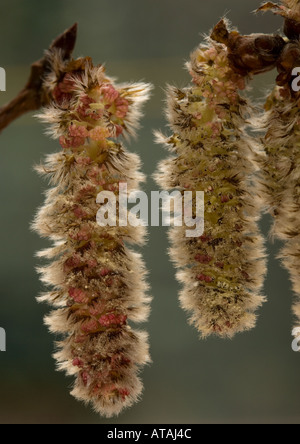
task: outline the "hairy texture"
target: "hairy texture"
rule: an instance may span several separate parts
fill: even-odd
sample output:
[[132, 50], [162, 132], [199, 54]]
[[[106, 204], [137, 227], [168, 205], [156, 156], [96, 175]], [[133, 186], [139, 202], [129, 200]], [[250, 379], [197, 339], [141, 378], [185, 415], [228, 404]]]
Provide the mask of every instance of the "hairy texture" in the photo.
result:
[[[181, 90], [172, 87], [168, 88], [168, 108], [167, 117], [174, 134], [168, 138], [158, 133], [157, 140], [164, 143], [175, 156], [161, 162], [156, 178], [158, 183], [164, 188], [172, 189], [176, 188], [182, 191], [205, 191], [205, 234], [197, 238], [185, 238], [186, 227], [171, 229], [171, 257], [179, 271], [178, 278], [184, 287], [180, 297], [182, 307], [191, 314], [190, 320], [197, 328], [203, 337], [213, 334], [223, 337], [232, 337], [235, 333], [250, 329], [255, 325], [256, 318], [255, 311], [264, 301], [261, 291], [265, 270], [264, 248], [257, 224], [260, 204], [250, 180], [255, 169], [253, 160], [255, 147], [253, 142], [247, 135], [244, 129], [249, 110], [248, 104], [239, 94], [239, 90], [245, 89], [245, 78], [232, 70], [228, 56], [228, 49], [222, 44], [210, 42], [208, 46], [199, 48], [192, 54], [191, 61], [187, 66], [194, 82], [191, 86]], [[195, 217], [195, 204], [192, 212]]]
[[278, 4], [271, 2], [264, 3], [258, 10], [263, 12], [271, 10], [273, 12], [277, 15], [279, 15], [285, 18], [284, 32], [287, 37], [292, 40], [298, 40], [300, 35], [300, 0], [281, 0], [280, 4]]
[[41, 252], [39, 256], [53, 260], [50, 265], [40, 268], [43, 283], [52, 286], [52, 290], [39, 299], [51, 303], [55, 308], [45, 321], [52, 332], [61, 334], [65, 337], [58, 345], [56, 356], [58, 368], [77, 378], [72, 393], [78, 399], [91, 403], [97, 412], [109, 417], [118, 413], [138, 400], [143, 388], [138, 375], [141, 367], [150, 361], [147, 334], [131, 329], [128, 321], [143, 322], [148, 318], [150, 301], [145, 280], [145, 268], [140, 255], [128, 248], [127, 244], [143, 244], [144, 228], [118, 227], [100, 227], [95, 220], [99, 207], [96, 203], [97, 194], [102, 191], [111, 191], [118, 195], [119, 183], [127, 183], [129, 192], [138, 188], [144, 178], [140, 171], [140, 158], [128, 152], [117, 138], [123, 134], [133, 135], [139, 119], [141, 106], [149, 96], [150, 87], [146, 84], [117, 85], [107, 77], [103, 66], [94, 67], [89, 58], [64, 62], [60, 51], [50, 51], [48, 55], [51, 71], [43, 83], [54, 103], [44, 110], [40, 118], [51, 126], [49, 132], [60, 141], [62, 149], [59, 153], [49, 155], [44, 164], [38, 167], [38, 171], [49, 179], [52, 187], [47, 193], [45, 205], [39, 210], [33, 228], [41, 235], [54, 241], [54, 247]]
[[[300, 103], [299, 94], [291, 90], [289, 83], [281, 87], [277, 86], [268, 98], [266, 105], [266, 113], [264, 118], [255, 123], [260, 130], [268, 130], [263, 140], [266, 156], [261, 160], [262, 180], [262, 192], [268, 209], [274, 218], [274, 224], [272, 230], [272, 236], [285, 241], [285, 246], [280, 255], [284, 265], [289, 272], [292, 280], [294, 292], [297, 296], [297, 300], [294, 306], [294, 312], [297, 318], [298, 327], [300, 322], [300, 281], [299, 277], [300, 263], [300, 228], [299, 224], [300, 214]], [[300, 43], [291, 43], [293, 54], [296, 48], [300, 54]], [[299, 66], [295, 57], [293, 66]]]
[[274, 217], [274, 223], [271, 234], [275, 237], [284, 241], [285, 245], [280, 254], [283, 264], [290, 274], [296, 298], [293, 310], [297, 320], [297, 328], [300, 324], [300, 281], [299, 277], [300, 261], [300, 230], [299, 226], [300, 206], [300, 155], [299, 151], [300, 143], [300, 99], [299, 92], [295, 90], [293, 83], [294, 77], [294, 68], [300, 67], [300, 0], [282, 0], [280, 6], [269, 3], [262, 9], [272, 9], [275, 13], [285, 17], [285, 33], [290, 40], [284, 48], [277, 63], [277, 67], [279, 74], [277, 78], [277, 86], [270, 95], [267, 100], [265, 107], [266, 112], [264, 118], [254, 122], [258, 130], [266, 132], [263, 140], [265, 151], [265, 157], [260, 158], [262, 194], [268, 210]]
[[281, 0], [279, 4], [271, 2], [264, 3], [257, 11], [261, 11], [263, 12], [271, 10], [273, 12], [278, 15], [280, 15], [284, 17], [285, 18], [292, 19], [299, 22], [300, 20], [300, 1], [298, 0]]

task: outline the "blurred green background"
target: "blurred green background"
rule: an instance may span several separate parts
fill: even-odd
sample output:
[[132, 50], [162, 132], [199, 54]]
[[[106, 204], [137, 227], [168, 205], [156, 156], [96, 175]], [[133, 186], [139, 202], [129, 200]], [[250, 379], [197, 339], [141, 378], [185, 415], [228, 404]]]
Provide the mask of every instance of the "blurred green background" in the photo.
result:
[[[1, 167], [0, 181], [2, 206], [0, 224], [0, 277], [1, 281], [0, 324], [7, 331], [7, 353], [0, 353], [0, 423], [101, 424], [172, 423], [299, 423], [300, 405], [299, 386], [300, 356], [291, 350], [292, 316], [291, 312], [292, 294], [287, 274], [275, 258], [281, 245], [268, 243], [269, 271], [265, 287], [268, 303], [260, 310], [257, 328], [230, 341], [214, 339], [199, 341], [197, 332], [187, 324], [186, 314], [179, 308], [177, 295], [179, 288], [174, 276], [174, 270], [166, 254], [167, 244], [166, 228], [151, 228], [148, 244], [143, 251], [150, 272], [153, 300], [151, 320], [145, 327], [150, 333], [153, 364], [143, 372], [145, 391], [142, 401], [115, 420], [103, 420], [68, 395], [73, 380], [55, 372], [55, 363], [51, 357], [55, 338], [48, 333], [41, 320], [49, 308], [36, 302], [35, 297], [42, 288], [34, 268], [38, 262], [34, 257], [36, 251], [47, 245], [28, 229], [37, 208], [42, 202], [46, 184], [39, 179], [31, 167], [47, 154], [58, 149], [58, 145], [44, 135], [44, 128], [30, 115], [17, 121], [1, 134]], [[182, 66], [204, 35], [225, 14], [244, 33], [264, 31], [269, 33], [279, 29], [281, 21], [272, 15], [256, 16], [250, 13], [260, 4], [260, 0], [141, 0], [55, 0], [44, 2], [37, 0], [1, 0], [0, 33], [0, 65], [7, 70], [7, 93], [0, 93], [0, 106], [13, 97], [26, 81], [31, 63], [39, 58], [52, 39], [75, 21], [79, 22], [79, 35], [75, 55], [92, 56], [95, 62], [106, 62], [109, 74], [122, 81], [142, 79], [154, 83], [156, 88], [148, 106], [138, 140], [132, 142], [129, 148], [140, 153], [144, 164], [143, 170], [148, 175], [147, 190], [158, 189], [151, 178], [158, 160], [167, 156], [163, 149], [153, 143], [152, 130], [165, 128], [164, 107], [164, 89], [166, 82], [183, 86], [190, 80]], [[254, 82], [259, 96], [274, 83], [274, 71]], [[262, 222], [263, 232], [267, 235], [271, 220], [266, 216]]]

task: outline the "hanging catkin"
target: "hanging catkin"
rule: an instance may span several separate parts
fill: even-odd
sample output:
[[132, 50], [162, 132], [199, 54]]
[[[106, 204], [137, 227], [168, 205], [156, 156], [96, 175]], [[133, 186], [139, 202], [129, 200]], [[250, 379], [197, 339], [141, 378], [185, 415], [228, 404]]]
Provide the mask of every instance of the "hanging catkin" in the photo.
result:
[[[262, 175], [263, 193], [268, 208], [274, 219], [272, 233], [273, 237], [283, 240], [285, 245], [281, 252], [280, 256], [291, 277], [294, 291], [297, 296], [297, 300], [294, 306], [294, 313], [300, 323], [300, 281], [299, 277], [300, 263], [300, 167], [300, 100], [299, 93], [293, 93], [288, 82], [284, 87], [277, 86], [268, 98], [266, 105], [266, 115], [257, 123], [260, 129], [266, 128], [267, 132], [264, 138], [264, 143], [266, 158], [262, 158]], [[295, 66], [300, 66], [300, 44], [295, 42], [288, 45], [284, 55], [289, 51], [298, 52], [298, 61], [294, 59]]]
[[[197, 328], [203, 337], [214, 334], [224, 337], [232, 337], [235, 333], [250, 329], [255, 325], [256, 318], [255, 311], [264, 301], [261, 291], [266, 268], [265, 264], [263, 242], [257, 223], [260, 211], [260, 204], [250, 180], [255, 172], [253, 160], [255, 145], [244, 130], [250, 110], [247, 102], [238, 92], [245, 89], [245, 77], [232, 69], [230, 65], [228, 48], [224, 45], [211, 41], [205, 46], [201, 46], [193, 53], [187, 66], [194, 83], [185, 89], [168, 88], [168, 122], [174, 133], [170, 138], [158, 134], [158, 141], [163, 142], [175, 156], [161, 162], [156, 178], [158, 183], [165, 189], [178, 189], [182, 191], [205, 191], [205, 233], [199, 238], [186, 238], [186, 227], [171, 229], [171, 256], [178, 270], [178, 279], [183, 287], [180, 297], [182, 307], [190, 313], [190, 320]], [[227, 36], [224, 20], [218, 26], [225, 29]], [[238, 63], [243, 63], [242, 57], [238, 57]]]
[[295, 74], [299, 73], [300, 61], [300, 0], [283, 0], [280, 6], [270, 3], [262, 6], [262, 10], [271, 10], [285, 18], [284, 32], [289, 39], [279, 57], [277, 63], [279, 74], [277, 78], [277, 85], [268, 97], [266, 102], [264, 115], [259, 119], [253, 121], [260, 132], [266, 132], [263, 140], [265, 155], [260, 161], [262, 192], [267, 208], [274, 218], [274, 222], [271, 233], [273, 238], [281, 239], [286, 243], [279, 256], [291, 277], [294, 292], [297, 298], [293, 308], [297, 319], [297, 328], [300, 324], [300, 227], [299, 223], [300, 215], [300, 97], [297, 79], [294, 75], [294, 69], [299, 68]]
[[52, 332], [62, 334], [65, 338], [58, 344], [58, 350], [55, 356], [59, 368], [76, 377], [72, 394], [77, 398], [93, 405], [94, 409], [102, 415], [110, 417], [138, 400], [142, 390], [142, 384], [138, 375], [141, 367], [150, 361], [147, 333], [131, 329], [127, 321], [142, 322], [148, 318], [150, 300], [145, 281], [145, 268], [141, 255], [128, 248], [128, 244], [138, 245], [143, 243], [145, 233], [142, 228], [120, 227], [100, 227], [95, 219], [99, 206], [96, 202], [97, 195], [102, 191], [111, 191], [118, 195], [119, 183], [126, 183], [129, 191], [138, 189], [144, 178], [140, 171], [140, 160], [138, 156], [128, 152], [118, 139], [122, 134], [134, 135], [140, 116], [141, 105], [148, 99], [151, 87], [146, 84], [117, 85], [107, 77], [103, 66], [94, 67], [89, 58], [63, 62], [60, 52], [56, 50], [48, 53], [50, 70], [43, 86], [53, 100], [52, 105], [42, 111], [40, 118], [50, 126], [49, 134], [60, 141], [62, 151], [49, 155], [43, 165], [37, 167], [38, 171], [49, 179], [52, 187], [47, 193], [45, 205], [39, 210], [33, 228], [41, 235], [54, 241], [54, 247], [41, 252], [39, 256], [54, 260], [51, 264], [40, 269], [43, 283], [51, 286], [53, 290], [43, 295], [39, 300], [50, 302], [55, 308], [45, 321]]

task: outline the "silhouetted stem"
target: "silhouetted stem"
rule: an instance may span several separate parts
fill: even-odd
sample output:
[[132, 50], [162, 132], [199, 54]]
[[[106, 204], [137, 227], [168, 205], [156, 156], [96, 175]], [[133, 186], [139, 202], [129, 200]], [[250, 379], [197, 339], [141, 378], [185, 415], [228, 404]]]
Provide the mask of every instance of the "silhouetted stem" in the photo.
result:
[[[26, 113], [30, 111], [34, 111], [45, 105], [49, 102], [49, 98], [43, 88], [43, 80], [49, 69], [47, 56], [44, 56], [42, 59], [34, 63], [31, 67], [31, 73], [28, 81], [24, 89], [9, 103], [1, 108], [0, 109], [0, 132], [8, 126], [12, 122]], [[64, 59], [66, 60], [70, 59], [75, 46], [77, 34], [77, 24], [75, 24], [55, 39], [55, 41], [49, 46], [49, 51], [55, 48], [60, 48], [63, 54]]]

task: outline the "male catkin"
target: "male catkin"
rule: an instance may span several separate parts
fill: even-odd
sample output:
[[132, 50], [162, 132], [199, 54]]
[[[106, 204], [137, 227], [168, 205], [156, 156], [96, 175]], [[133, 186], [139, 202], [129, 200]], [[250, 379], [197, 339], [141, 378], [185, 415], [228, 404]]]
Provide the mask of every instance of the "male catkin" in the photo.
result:
[[142, 384], [138, 375], [141, 367], [150, 361], [147, 333], [131, 329], [127, 321], [141, 322], [147, 320], [150, 299], [147, 294], [146, 273], [141, 255], [129, 249], [128, 244], [138, 245], [144, 243], [144, 228], [118, 227], [101, 227], [97, 225], [96, 218], [98, 207], [96, 200], [98, 193], [104, 190], [113, 191], [117, 195], [120, 183], [127, 182], [128, 192], [138, 189], [144, 178], [140, 171], [140, 160], [138, 156], [127, 151], [119, 139], [122, 134], [133, 135], [140, 117], [141, 106], [149, 98], [150, 86], [144, 83], [117, 85], [107, 77], [103, 66], [94, 67], [89, 58], [64, 62], [59, 51], [55, 50], [48, 54], [51, 70], [45, 81], [44, 88], [52, 98], [52, 105], [43, 110], [40, 118], [49, 125], [52, 136], [60, 141], [62, 151], [48, 156], [46, 161], [36, 169], [48, 178], [52, 187], [47, 193], [45, 205], [40, 209], [34, 223], [36, 231], [53, 241], [54, 247], [41, 252], [38, 256], [51, 259], [53, 263], [39, 269], [43, 282], [53, 288], [39, 299], [51, 303], [55, 308], [45, 321], [52, 332], [62, 334], [64, 338], [58, 345], [56, 356], [59, 368], [76, 377], [72, 393], [76, 398], [91, 403], [96, 411], [105, 416], [110, 417], [138, 400], [142, 390]]

